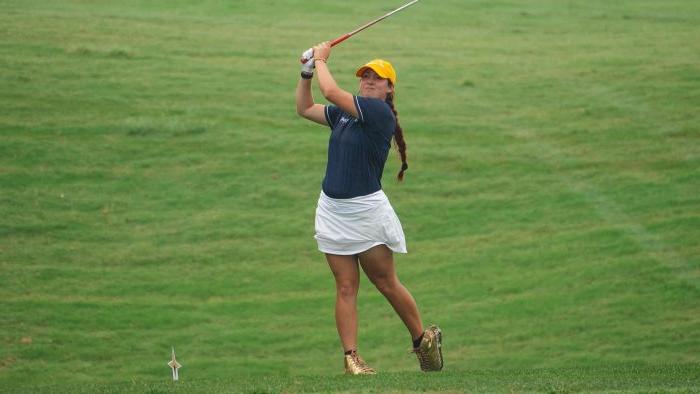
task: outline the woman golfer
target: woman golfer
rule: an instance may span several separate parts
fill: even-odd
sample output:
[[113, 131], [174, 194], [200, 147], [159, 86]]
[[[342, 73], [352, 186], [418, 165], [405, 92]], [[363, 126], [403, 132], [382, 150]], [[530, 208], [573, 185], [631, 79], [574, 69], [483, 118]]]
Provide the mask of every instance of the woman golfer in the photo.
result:
[[[330, 43], [324, 42], [313, 47], [313, 57], [303, 64], [301, 76], [296, 91], [296, 106], [299, 115], [314, 122], [329, 126], [331, 130], [326, 171], [316, 211], [315, 234], [319, 250], [323, 252], [334, 276], [337, 290], [335, 309], [336, 326], [344, 349], [345, 370], [347, 374], [374, 374], [375, 370], [367, 365], [357, 352], [358, 323], [356, 303], [359, 286], [359, 266], [369, 279], [387, 299], [408, 329], [413, 341], [413, 347], [423, 371], [442, 370], [441, 331], [436, 325], [424, 330], [418, 308], [412, 296], [399, 280], [394, 267], [393, 252], [406, 253], [405, 239], [400, 222], [381, 187], [382, 174], [393, 137], [401, 155], [402, 167], [398, 177], [401, 181], [406, 168], [406, 147], [393, 102], [396, 74], [390, 62], [378, 59], [373, 60], [359, 68], [355, 74], [360, 78], [359, 95], [354, 95], [338, 87], [327, 64], [331, 51]], [[310, 86], [315, 68], [321, 92], [331, 105], [315, 104]]]

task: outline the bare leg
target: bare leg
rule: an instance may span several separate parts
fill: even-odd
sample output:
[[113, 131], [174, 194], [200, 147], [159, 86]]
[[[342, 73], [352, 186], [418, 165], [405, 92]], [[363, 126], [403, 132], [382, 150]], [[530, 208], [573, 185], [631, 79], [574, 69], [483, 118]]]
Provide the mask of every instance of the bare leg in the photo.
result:
[[330, 268], [334, 275], [336, 284], [337, 296], [336, 294], [335, 315], [337, 329], [344, 351], [353, 350], [357, 349], [358, 322], [357, 313], [357, 296], [359, 289], [359, 270], [357, 256], [353, 255], [340, 255], [326, 254], [326, 258]]
[[412, 339], [418, 338], [423, 332], [423, 327], [420, 315], [415, 300], [409, 292], [401, 283], [396, 275], [393, 258], [393, 252], [385, 245], [378, 245], [360, 254], [359, 259], [362, 268], [370, 280], [387, 299], [404, 323], [409, 331]]

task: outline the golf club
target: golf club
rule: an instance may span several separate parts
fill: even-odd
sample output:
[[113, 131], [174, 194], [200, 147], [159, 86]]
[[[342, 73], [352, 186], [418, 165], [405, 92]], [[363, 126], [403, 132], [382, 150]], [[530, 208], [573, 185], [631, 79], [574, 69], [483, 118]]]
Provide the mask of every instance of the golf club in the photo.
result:
[[[413, 0], [408, 3], [384, 15], [361, 26], [354, 30], [339, 37], [330, 42], [331, 47], [332, 47], [344, 41], [354, 35], [365, 29], [398, 12], [414, 4], [420, 0]], [[311, 48], [304, 53], [300, 59], [301, 63], [305, 63], [312, 58], [313, 54], [313, 49]]]

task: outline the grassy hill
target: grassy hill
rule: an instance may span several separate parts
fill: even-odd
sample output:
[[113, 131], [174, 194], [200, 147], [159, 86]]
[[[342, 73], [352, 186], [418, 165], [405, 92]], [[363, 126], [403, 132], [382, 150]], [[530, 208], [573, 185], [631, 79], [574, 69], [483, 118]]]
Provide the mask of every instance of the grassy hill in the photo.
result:
[[[318, 41], [331, 39], [399, 5], [373, 1], [110, 1], [6, 1], [0, 18], [0, 390], [143, 390], [259, 391], [364, 390], [578, 391], [583, 390], [697, 390], [700, 365], [700, 138], [697, 111], [700, 104], [700, 3], [693, 1], [424, 1], [336, 47], [328, 64], [342, 87], [355, 92], [354, 68], [374, 57], [388, 58], [398, 70], [396, 105], [406, 134], [410, 168], [402, 185], [393, 180], [400, 164], [394, 151], [385, 170], [384, 187], [403, 223], [410, 254], [397, 256], [398, 274], [416, 298], [425, 321], [439, 323], [445, 332], [445, 376], [412, 377], [417, 368], [404, 327], [386, 302], [363, 277], [360, 299], [360, 348], [364, 357], [386, 376], [353, 387], [336, 377], [343, 369], [333, 318], [334, 281], [313, 239], [313, 216], [325, 164], [328, 130], [300, 119], [293, 108], [299, 53]], [[170, 346], [178, 351], [183, 386], [168, 385]]]

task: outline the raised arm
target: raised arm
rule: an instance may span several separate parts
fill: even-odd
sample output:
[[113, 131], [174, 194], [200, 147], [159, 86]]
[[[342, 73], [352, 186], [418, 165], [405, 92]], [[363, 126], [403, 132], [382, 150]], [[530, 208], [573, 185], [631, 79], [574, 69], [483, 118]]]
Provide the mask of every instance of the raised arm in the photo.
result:
[[317, 45], [313, 48], [313, 54], [319, 86], [322, 93], [326, 99], [337, 106], [343, 111], [351, 115], [358, 119], [358, 113], [354, 102], [354, 98], [352, 94], [340, 88], [335, 81], [328, 67], [327, 62], [330, 55], [331, 49], [329, 42], [324, 42]]
[[324, 105], [314, 103], [311, 87], [311, 79], [300, 78], [296, 90], [296, 102], [297, 112], [300, 116], [320, 124], [324, 125], [328, 124], [325, 117], [324, 110]]

